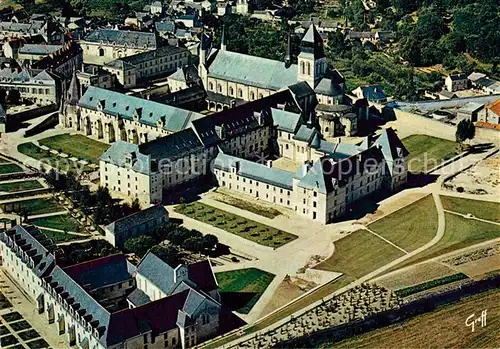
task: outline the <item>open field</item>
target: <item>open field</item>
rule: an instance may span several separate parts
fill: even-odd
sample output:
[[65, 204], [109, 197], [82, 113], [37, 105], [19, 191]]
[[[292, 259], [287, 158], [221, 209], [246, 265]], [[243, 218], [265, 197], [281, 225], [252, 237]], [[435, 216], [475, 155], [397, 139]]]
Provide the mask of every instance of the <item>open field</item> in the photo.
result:
[[483, 222], [477, 220], [464, 218], [454, 214], [445, 212], [445, 223], [446, 227], [444, 236], [437, 244], [419, 254], [410, 258], [396, 267], [399, 268], [431, 258], [485, 241], [500, 237], [500, 226]]
[[51, 216], [33, 219], [29, 221], [34, 225], [40, 227], [45, 227], [67, 231], [76, 232], [81, 232], [82, 228], [78, 221], [69, 215], [65, 214], [60, 215]]
[[[365, 348], [369, 349], [374, 348], [489, 348], [498, 347], [500, 342], [498, 330], [500, 326], [500, 304], [498, 300], [500, 296], [500, 289], [464, 298], [461, 302], [439, 307], [431, 312], [417, 316], [402, 323], [393, 325], [366, 333], [337, 343], [333, 342], [322, 343], [319, 347], [324, 348]], [[464, 324], [466, 318], [472, 314], [480, 316], [483, 309], [487, 309], [487, 324], [485, 328], [476, 327], [474, 332]]]
[[38, 215], [40, 214], [57, 212], [66, 210], [62, 206], [52, 198], [50, 197], [48, 198], [41, 198], [26, 200], [19, 201], [12, 203], [15, 212], [24, 211], [28, 213], [28, 215]]
[[313, 268], [316, 269], [331, 271], [340, 272], [354, 279], [361, 277], [378, 268], [405, 254], [398, 249], [367, 231], [362, 230], [358, 230], [335, 242], [335, 251], [332, 256]]
[[275, 275], [256, 268], [249, 268], [238, 270], [216, 273], [216, 278], [219, 285], [219, 290], [223, 299], [226, 297], [229, 301], [238, 303], [237, 311], [247, 315], [274, 278]]
[[98, 164], [99, 162], [98, 158], [105, 150], [109, 148], [109, 145], [101, 142], [96, 141], [79, 134], [74, 135], [62, 134], [39, 140], [39, 144], [75, 157], [93, 163]]
[[476, 217], [483, 219], [492, 221], [500, 223], [500, 203], [491, 202], [476, 200], [441, 195], [441, 199], [444, 209], [464, 214], [471, 214]]
[[87, 236], [81, 236], [77, 235], [67, 234], [63, 232], [59, 232], [45, 229], [41, 228], [43, 229], [40, 229], [47, 237], [52, 239], [56, 243], [72, 241], [85, 239], [90, 238], [90, 235], [86, 237]]
[[213, 199], [218, 201], [259, 215], [272, 219], [282, 214], [281, 212], [271, 207], [267, 207], [262, 205], [255, 204], [245, 200], [239, 199], [230, 195], [228, 195], [218, 190], [217, 192], [213, 193]]
[[428, 170], [438, 165], [443, 161], [451, 158], [456, 155], [456, 148], [457, 144], [455, 142], [430, 136], [426, 135], [418, 134], [407, 137], [401, 140], [410, 153], [408, 161], [409, 161], [409, 170], [412, 172], [422, 172]]
[[196, 202], [178, 205], [175, 210], [180, 213], [236, 235], [246, 239], [260, 244], [265, 246], [274, 247], [279, 247], [297, 238], [297, 236], [257, 222], [252, 221], [247, 219], [202, 203]]
[[280, 284], [274, 293], [272, 297], [266, 305], [263, 311], [259, 316], [263, 316], [268, 314], [298, 297], [305, 293], [305, 291], [301, 290], [298, 286], [289, 281], [284, 280]]
[[438, 220], [437, 213], [432, 195], [428, 195], [412, 204], [405, 207], [369, 225], [368, 228], [398, 246], [408, 251], [414, 250], [424, 245], [431, 240], [435, 236], [438, 226]]
[[427, 281], [447, 276], [456, 273], [456, 271], [444, 265], [437, 262], [428, 262], [412, 266], [401, 271], [397, 271], [389, 275], [387, 275], [375, 280], [375, 283], [392, 290], [396, 290], [423, 283]]
[[89, 166], [76, 163], [70, 160], [51, 153], [42, 149], [36, 145], [30, 142], [19, 144], [17, 148], [19, 152], [23, 154], [50, 166], [57, 168], [65, 172], [71, 171], [76, 172], [79, 170], [86, 171], [90, 171], [92, 170]]
[[0, 166], [0, 174], [8, 174], [13, 173], [24, 172], [23, 168], [16, 164], [12, 163], [1, 163]]
[[43, 188], [42, 184], [39, 181], [35, 180], [24, 180], [22, 181], [14, 182], [0, 183], [0, 192], [14, 192], [30, 190], [38, 189]]

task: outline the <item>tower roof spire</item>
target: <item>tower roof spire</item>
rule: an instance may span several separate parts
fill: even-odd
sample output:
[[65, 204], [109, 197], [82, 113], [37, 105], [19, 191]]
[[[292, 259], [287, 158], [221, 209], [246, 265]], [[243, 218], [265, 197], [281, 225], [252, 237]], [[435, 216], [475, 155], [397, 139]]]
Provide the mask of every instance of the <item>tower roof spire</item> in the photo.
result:
[[313, 53], [316, 60], [320, 58], [325, 57], [323, 47], [323, 40], [320, 35], [312, 21], [301, 42], [301, 52]]

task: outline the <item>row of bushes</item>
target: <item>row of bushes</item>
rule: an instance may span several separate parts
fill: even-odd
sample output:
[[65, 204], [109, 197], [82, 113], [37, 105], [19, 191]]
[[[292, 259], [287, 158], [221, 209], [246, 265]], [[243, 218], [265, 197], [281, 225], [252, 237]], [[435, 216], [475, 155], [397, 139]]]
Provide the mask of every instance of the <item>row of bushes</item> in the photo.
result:
[[429, 289], [436, 287], [454, 282], [459, 280], [468, 279], [467, 275], [460, 273], [455, 274], [451, 275], [445, 277], [433, 280], [423, 283], [395, 291], [395, 295], [402, 297], [406, 297], [413, 294]]

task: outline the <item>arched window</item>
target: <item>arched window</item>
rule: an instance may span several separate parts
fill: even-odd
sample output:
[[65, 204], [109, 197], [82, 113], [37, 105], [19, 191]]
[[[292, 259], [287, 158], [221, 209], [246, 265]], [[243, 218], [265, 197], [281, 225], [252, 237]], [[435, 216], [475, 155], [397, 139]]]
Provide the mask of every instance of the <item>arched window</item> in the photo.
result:
[[305, 74], [305, 63], [302, 61], [300, 65], [301, 65], [301, 74]]
[[311, 65], [308, 61], [307, 66], [307, 75], [311, 75]]
[[104, 56], [105, 52], [103, 48], [99, 48], [99, 56]]
[[250, 92], [250, 100], [254, 100], [255, 98], [254, 92], [252, 92], [254, 91]]
[[263, 98], [263, 94], [261, 93], [259, 93], [259, 99], [262, 99]]
[[238, 97], [243, 97], [243, 94], [242, 89], [238, 89]]
[[211, 81], [209, 84], [209, 90], [213, 90], [213, 84]]
[[222, 92], [222, 86], [220, 84], [216, 87], [218, 88], [218, 92]]
[[230, 87], [229, 90], [229, 95], [232, 96], [234, 95], [234, 91], [232, 87]]

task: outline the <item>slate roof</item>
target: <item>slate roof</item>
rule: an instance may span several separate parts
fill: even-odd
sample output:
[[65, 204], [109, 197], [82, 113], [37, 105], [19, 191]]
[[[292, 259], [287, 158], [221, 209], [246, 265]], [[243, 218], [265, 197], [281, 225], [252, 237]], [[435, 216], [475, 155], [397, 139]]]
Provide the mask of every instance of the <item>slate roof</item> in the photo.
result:
[[203, 150], [203, 145], [191, 127], [186, 129], [143, 144], [139, 145], [139, 152], [150, 157], [154, 161], [159, 161], [162, 159], [177, 159], [193, 153], [197, 153]]
[[359, 88], [361, 89], [363, 97], [370, 101], [374, 101], [383, 100], [387, 98], [387, 97], [384, 92], [383, 89], [380, 85], [366, 85], [364, 86], [360, 86]]
[[303, 37], [301, 41], [300, 50], [301, 54], [304, 53], [309, 53], [313, 54], [315, 59], [317, 59], [325, 57], [323, 47], [323, 40], [320, 35], [313, 23], [311, 23], [308, 29]]
[[160, 22], [156, 22], [155, 25], [156, 31], [161, 32], [175, 33], [176, 26], [174, 21], [164, 21]]
[[24, 54], [48, 55], [49, 53], [54, 52], [62, 48], [64, 46], [60, 45], [45, 45], [29, 44], [25, 44], [19, 49], [19, 53]]
[[316, 129], [312, 127], [308, 127], [307, 125], [301, 125], [299, 129], [295, 135], [293, 136], [293, 140], [294, 139], [305, 142], [310, 143], [314, 137], [317, 133]]
[[146, 174], [150, 174], [150, 162], [148, 156], [140, 153], [138, 145], [119, 140], [111, 145], [100, 157], [100, 160], [113, 164], [120, 167], [126, 167], [126, 158], [132, 154], [135, 156], [135, 160], [132, 165], [131, 169], [139, 173]]
[[314, 90], [316, 93], [329, 96], [336, 96], [343, 95], [343, 91], [341, 87], [330, 79], [325, 77], [318, 82], [318, 83]]
[[135, 307], [140, 306], [151, 302], [151, 301], [148, 295], [146, 295], [143, 291], [138, 288], [136, 288], [127, 296], [127, 300], [131, 302]]
[[152, 60], [165, 57], [176, 54], [186, 53], [189, 51], [185, 48], [179, 47], [169, 45], [167, 46], [163, 46], [155, 50], [139, 53], [121, 58], [111, 62], [110, 63], [117, 61], [125, 62], [134, 66], [137, 66], [142, 63], [151, 61]]
[[6, 237], [10, 236], [21, 249], [25, 252], [34, 251], [29, 253], [34, 264], [34, 265], [31, 269], [37, 276], [42, 277], [51, 271], [55, 264], [55, 259], [52, 252], [55, 248], [54, 242], [50, 239], [37, 228], [33, 226], [23, 226], [17, 225], [9, 229], [4, 232], [0, 233], [1, 239], [5, 241]]
[[94, 110], [99, 110], [101, 101], [104, 101], [103, 112], [129, 120], [133, 120], [135, 112], [139, 114], [139, 122], [152, 126], [157, 127], [159, 121], [164, 122], [164, 129], [171, 131], [179, 131], [188, 127], [191, 120], [202, 116], [202, 114], [151, 101], [104, 89], [93, 86], [89, 86], [86, 92], [81, 98], [79, 102], [79, 106]]
[[74, 299], [72, 306], [78, 310], [86, 310], [81, 316], [91, 315], [91, 321], [99, 321], [95, 326], [99, 331], [101, 344], [106, 342], [111, 314], [88, 293], [84, 290], [85, 289], [74, 280], [62, 269], [57, 265], [46, 280], [49, 284], [57, 283], [56, 288], [61, 287], [59, 293], [67, 292], [69, 297]]
[[114, 255], [108, 256], [73, 265], [64, 269], [65, 272], [79, 284], [83, 286], [89, 285], [91, 289], [96, 289], [110, 285], [112, 285], [133, 279], [132, 277], [128, 272], [126, 256], [122, 254], [116, 254]]
[[285, 132], [295, 133], [299, 127], [301, 123], [301, 115], [299, 114], [287, 111], [281, 109], [271, 108], [271, 114], [273, 119], [273, 123], [277, 128], [278, 130], [287, 131]]
[[84, 38], [84, 41], [89, 42], [108, 44], [130, 47], [148, 49], [153, 50], [157, 48], [157, 42], [155, 34], [151, 33], [132, 31], [127, 31], [104, 29], [96, 29], [87, 34]]
[[344, 143], [334, 143], [323, 140], [321, 140], [320, 146], [318, 150], [325, 153], [330, 157], [336, 160], [340, 160], [344, 159], [361, 152], [362, 148], [354, 144]]
[[107, 334], [106, 345], [109, 346], [118, 344], [129, 338], [135, 337], [150, 331], [156, 336], [169, 330], [176, 328], [177, 315], [181, 306], [185, 304], [189, 294], [187, 290], [131, 309], [127, 309], [114, 313], [111, 318], [109, 324], [110, 329]]
[[198, 288], [206, 292], [214, 290], [218, 288], [218, 285], [209, 260], [206, 260], [194, 263], [188, 265], [188, 269], [189, 279], [196, 284]]
[[168, 217], [168, 213], [163, 205], [159, 204], [160, 205], [154, 205], [135, 213], [119, 219], [113, 222], [106, 226], [107, 231], [108, 230], [116, 236], [128, 231], [144, 224], [151, 221], [160, 219]]
[[215, 169], [219, 169], [227, 171], [231, 171], [233, 167], [238, 166], [237, 174], [243, 177], [256, 180], [282, 188], [289, 190], [293, 190], [293, 179], [294, 173], [270, 167], [250, 161], [219, 152], [219, 153], [213, 162], [213, 166]]
[[293, 84], [297, 82], [297, 65], [293, 64], [287, 69], [284, 62], [223, 50], [219, 50], [209, 58], [208, 76], [219, 79], [226, 80], [252, 86], [274, 90], [278, 90], [282, 88]]
[[155, 255], [155, 254], [149, 251], [141, 260], [137, 267], [137, 273], [149, 280], [153, 284], [157, 287], [164, 293], [168, 296], [175, 287], [174, 278], [174, 268]]
[[44, 25], [44, 21], [34, 21], [30, 23], [5, 22], [1, 21], [0, 24], [0, 31], [20, 32], [28, 34], [31, 34], [36, 33], [40, 31]]
[[455, 74], [449, 75], [449, 76], [452, 81], [467, 80], [467, 75], [464, 73], [460, 73], [462, 74]]
[[173, 80], [185, 82], [186, 80], [185, 74], [183, 69], [182, 68], [178, 68], [175, 72], [168, 76], [169, 81], [170, 80]]
[[374, 144], [380, 144], [382, 152], [386, 160], [391, 160], [407, 156], [409, 155], [409, 152], [404, 145], [395, 132], [392, 128], [386, 128], [377, 139]]

